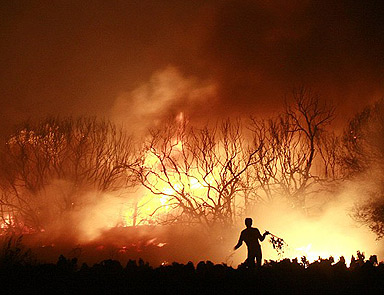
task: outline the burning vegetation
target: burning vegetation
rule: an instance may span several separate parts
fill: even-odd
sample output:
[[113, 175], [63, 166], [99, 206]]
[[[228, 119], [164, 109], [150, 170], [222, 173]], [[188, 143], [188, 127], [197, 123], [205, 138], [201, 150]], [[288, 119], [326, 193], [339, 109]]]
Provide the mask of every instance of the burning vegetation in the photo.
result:
[[[31, 235], [30, 242], [41, 248], [78, 245], [89, 253], [104, 252], [107, 257], [114, 248], [118, 256], [127, 259], [135, 255], [146, 255], [158, 264], [173, 260], [197, 260], [204, 255], [213, 257], [218, 260], [233, 259], [232, 254], [227, 253], [245, 216], [256, 216], [256, 223], [282, 235], [286, 241], [273, 235], [270, 242], [281, 258], [305, 256], [313, 261], [322, 255], [340, 257], [357, 251], [356, 247], [368, 247], [370, 252], [375, 249], [371, 233], [364, 234], [373, 242], [360, 243], [361, 232], [346, 234], [343, 227], [347, 220], [352, 221], [337, 203], [347, 187], [353, 196], [361, 190], [351, 191], [351, 184], [358, 183], [360, 178], [369, 174], [374, 163], [375, 171], [381, 171], [381, 160], [378, 164], [371, 157], [379, 159], [383, 149], [369, 140], [372, 133], [365, 126], [378, 126], [375, 110], [382, 106], [382, 102], [356, 116], [342, 137], [329, 131], [335, 112], [333, 108], [323, 104], [317, 95], [304, 88], [293, 93], [293, 101], [287, 103], [282, 113], [270, 119], [252, 117], [248, 120], [227, 120], [203, 126], [192, 125], [181, 115], [171, 122], [152, 128], [145, 138], [140, 140], [128, 135], [125, 129], [120, 129], [111, 122], [94, 118], [52, 118], [22, 125], [3, 144], [1, 149], [0, 198], [0, 230], [2, 235]], [[369, 226], [381, 238], [384, 216], [377, 202], [368, 202], [368, 194], [349, 212], [356, 212], [353, 216]], [[370, 195], [377, 193], [379, 178], [369, 190]], [[329, 243], [329, 249], [324, 250], [323, 243]], [[347, 204], [354, 204], [354, 197]]]

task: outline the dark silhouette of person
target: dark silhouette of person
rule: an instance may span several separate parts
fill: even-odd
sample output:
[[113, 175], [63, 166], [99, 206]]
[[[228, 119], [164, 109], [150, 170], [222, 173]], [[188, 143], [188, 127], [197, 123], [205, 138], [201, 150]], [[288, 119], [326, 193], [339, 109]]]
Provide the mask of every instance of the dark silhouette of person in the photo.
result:
[[241, 232], [240, 237], [238, 242], [234, 248], [234, 250], [238, 249], [244, 241], [247, 246], [248, 250], [248, 256], [244, 264], [250, 268], [255, 268], [255, 257], [258, 268], [261, 266], [262, 256], [262, 252], [261, 247], [259, 241], [264, 241], [265, 237], [270, 233], [267, 230], [262, 236], [257, 228], [252, 227], [252, 218], [246, 218], [245, 221], [246, 228]]

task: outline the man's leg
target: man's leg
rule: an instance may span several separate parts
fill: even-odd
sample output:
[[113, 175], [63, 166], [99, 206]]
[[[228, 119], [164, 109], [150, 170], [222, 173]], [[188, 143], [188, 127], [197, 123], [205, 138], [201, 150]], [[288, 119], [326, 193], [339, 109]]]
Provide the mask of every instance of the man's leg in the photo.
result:
[[255, 254], [256, 258], [257, 267], [261, 267], [262, 259], [262, 252], [260, 247], [259, 249], [257, 249]]
[[247, 266], [250, 268], [255, 268], [255, 260], [256, 254], [254, 250], [252, 249], [253, 250], [248, 249], [248, 256], [246, 262]]

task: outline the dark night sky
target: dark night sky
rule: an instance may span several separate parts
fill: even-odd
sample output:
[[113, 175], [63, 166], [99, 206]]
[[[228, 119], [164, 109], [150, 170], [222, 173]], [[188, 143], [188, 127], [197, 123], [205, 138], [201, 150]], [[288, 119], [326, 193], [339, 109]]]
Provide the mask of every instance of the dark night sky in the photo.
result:
[[323, 98], [334, 100], [342, 117], [350, 115], [372, 100], [383, 97], [384, 65], [384, 1], [312, 1], [308, 0], [288, 1], [159, 1], [155, 0], [125, 1], [112, 0], [108, 1], [27, 1], [10, 0], [0, 2], [0, 58], [1, 132], [8, 130], [10, 126], [23, 120], [49, 114], [71, 115], [99, 115], [123, 118], [151, 120], [151, 114], [156, 113], [156, 119], [165, 114], [184, 111], [193, 117], [212, 117], [264, 112], [279, 107], [285, 94], [289, 94], [294, 87], [302, 85], [310, 87], [321, 94]]

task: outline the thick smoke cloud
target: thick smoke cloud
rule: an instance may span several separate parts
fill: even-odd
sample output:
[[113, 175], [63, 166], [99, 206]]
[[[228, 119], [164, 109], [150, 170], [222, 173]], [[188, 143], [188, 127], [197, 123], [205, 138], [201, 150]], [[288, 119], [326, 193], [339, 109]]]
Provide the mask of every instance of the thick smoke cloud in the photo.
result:
[[[110, 112], [110, 116], [116, 123], [121, 124], [130, 132], [132, 132], [138, 136], [144, 135], [150, 128], [158, 125], [168, 119], [172, 121], [177, 117], [179, 120], [184, 119], [184, 113], [187, 112], [190, 116], [194, 111], [202, 121], [209, 121], [209, 111], [213, 109], [217, 103], [217, 88], [214, 83], [207, 81], [200, 81], [192, 77], [184, 77], [175, 67], [168, 67], [163, 70], [154, 73], [148, 82], [141, 85], [137, 88], [130, 92], [122, 93], [116, 100]], [[194, 117], [194, 123], [200, 122]]]
[[7, 1], [1, 5], [0, 46], [1, 131], [5, 132], [13, 124], [30, 117], [36, 117], [48, 114], [66, 114], [105, 115], [105, 111], [116, 106], [116, 99], [150, 81], [155, 72], [164, 71], [170, 66], [178, 69], [183, 77], [194, 77], [202, 81], [210, 81], [217, 86], [215, 106], [202, 104], [197, 108], [192, 108], [191, 115], [196, 116], [200, 110], [211, 117], [236, 114], [268, 112], [276, 108], [282, 101], [282, 97], [298, 85], [306, 85], [321, 93], [324, 99], [334, 100], [339, 106], [339, 112], [343, 114], [354, 112], [369, 101], [382, 96], [384, 49], [383, 17], [384, 5], [379, 1], [307, 1], [179, 1]]
[[[243, 1], [241, 2], [228, 2], [214, 10], [210, 30], [210, 35], [205, 44], [206, 61], [213, 67], [220, 82], [225, 107], [236, 104], [241, 111], [253, 106], [263, 106], [270, 107], [280, 100], [283, 94], [300, 83], [313, 88], [325, 97], [339, 101], [361, 104], [365, 99], [374, 97], [381, 87], [383, 78], [382, 65], [383, 34], [380, 28], [383, 24], [378, 15], [383, 11], [383, 7], [361, 3], [322, 1], [297, 1], [293, 4], [285, 4], [281, 1], [266, 4], [259, 1]], [[348, 111], [356, 110], [350, 107]]]

